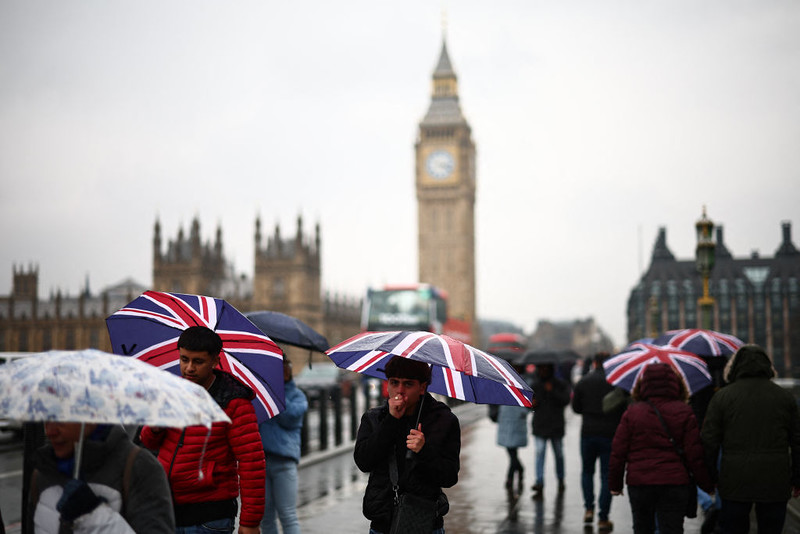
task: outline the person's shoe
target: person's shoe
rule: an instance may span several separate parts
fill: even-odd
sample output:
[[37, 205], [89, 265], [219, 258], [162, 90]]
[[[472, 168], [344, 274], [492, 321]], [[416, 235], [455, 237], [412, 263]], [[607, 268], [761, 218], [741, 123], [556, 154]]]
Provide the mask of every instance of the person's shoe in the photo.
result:
[[598, 521], [598, 531], [601, 532], [609, 532], [613, 530], [613, 522], [607, 519], [603, 521], [602, 519]]
[[703, 522], [701, 526], [701, 534], [713, 534], [715, 531], [717, 523], [719, 513], [719, 509], [714, 506], [712, 506], [709, 510], [705, 512]]
[[593, 509], [586, 509], [584, 514], [583, 521], [584, 523], [589, 524], [593, 523], [594, 519], [594, 513]]
[[539, 484], [536, 484], [532, 486], [533, 493], [532, 498], [532, 499], [537, 500], [541, 500], [543, 497], [543, 485]]
[[559, 494], [563, 494], [565, 490], [565, 484], [562, 479], [562, 481], [559, 481], [558, 488], [558, 492]]
[[505, 486], [506, 490], [512, 490], [513, 488], [513, 475], [506, 479]]

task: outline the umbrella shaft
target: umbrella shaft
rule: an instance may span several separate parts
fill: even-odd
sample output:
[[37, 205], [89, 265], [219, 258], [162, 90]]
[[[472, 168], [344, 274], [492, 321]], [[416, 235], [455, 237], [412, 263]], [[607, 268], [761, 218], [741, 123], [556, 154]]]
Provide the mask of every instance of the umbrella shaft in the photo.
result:
[[84, 441], [85, 423], [81, 421], [80, 435], [74, 453], [75, 463], [73, 476], [74, 480], [79, 478], [79, 474], [82, 454], [83, 443]]

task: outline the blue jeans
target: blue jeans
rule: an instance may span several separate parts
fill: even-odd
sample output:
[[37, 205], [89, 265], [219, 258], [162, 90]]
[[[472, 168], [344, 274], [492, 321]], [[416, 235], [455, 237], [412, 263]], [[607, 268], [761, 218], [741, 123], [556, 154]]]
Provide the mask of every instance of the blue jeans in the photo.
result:
[[612, 438], [592, 436], [583, 436], [581, 440], [582, 470], [582, 486], [585, 510], [594, 510], [594, 484], [595, 466], [598, 459], [600, 460], [600, 488], [598, 502], [600, 520], [608, 520], [611, 502], [611, 495], [608, 482], [609, 461], [611, 452]]
[[281, 523], [283, 534], [300, 534], [300, 529], [296, 509], [298, 485], [297, 463], [291, 459], [279, 457], [272, 455], [266, 455], [265, 513], [261, 523], [261, 534], [278, 534], [277, 517]]
[[555, 464], [558, 481], [563, 483], [565, 471], [564, 469], [563, 444], [562, 438], [542, 438], [534, 435], [536, 460], [535, 464], [536, 474], [536, 485], [543, 486], [544, 480], [544, 468], [546, 448], [547, 441], [549, 440], [555, 457]]
[[225, 518], [212, 521], [199, 525], [176, 527], [175, 534], [218, 534], [222, 533], [227, 534], [232, 534], [234, 529], [234, 518]]

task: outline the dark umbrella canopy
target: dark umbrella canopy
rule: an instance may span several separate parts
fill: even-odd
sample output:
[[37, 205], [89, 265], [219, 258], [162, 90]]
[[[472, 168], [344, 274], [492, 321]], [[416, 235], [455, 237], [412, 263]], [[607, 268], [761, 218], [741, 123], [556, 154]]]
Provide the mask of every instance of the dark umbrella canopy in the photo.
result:
[[580, 356], [572, 350], [566, 349], [539, 349], [535, 350], [529, 350], [517, 358], [516, 363], [520, 365], [558, 364], [568, 362], [574, 362], [580, 360]]
[[245, 313], [245, 316], [268, 337], [277, 342], [324, 353], [330, 347], [326, 338], [304, 322], [294, 317], [278, 312], [265, 310]]
[[518, 360], [523, 353], [519, 350], [507, 349], [495, 349], [497, 350], [487, 351], [487, 352], [512, 364], [512, 365], [516, 365]]

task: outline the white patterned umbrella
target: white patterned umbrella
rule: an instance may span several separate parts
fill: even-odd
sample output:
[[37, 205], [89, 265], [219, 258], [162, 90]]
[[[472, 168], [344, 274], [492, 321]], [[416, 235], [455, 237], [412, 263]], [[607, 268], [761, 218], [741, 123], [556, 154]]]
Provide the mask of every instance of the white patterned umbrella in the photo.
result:
[[135, 359], [115, 355], [92, 349], [77, 351], [53, 351], [41, 353], [0, 366], [0, 418], [24, 421], [49, 421], [181, 427], [197, 425], [209, 426], [216, 421], [230, 422], [229, 418], [203, 387]]

